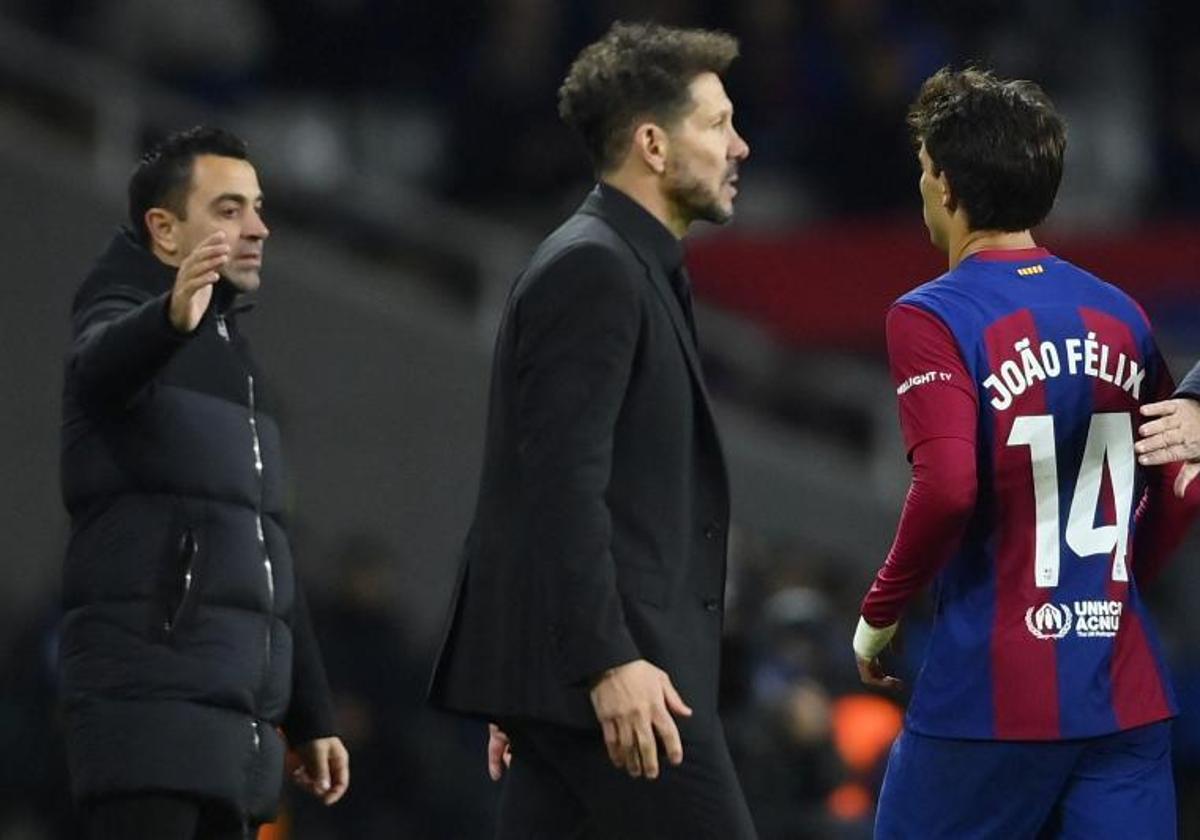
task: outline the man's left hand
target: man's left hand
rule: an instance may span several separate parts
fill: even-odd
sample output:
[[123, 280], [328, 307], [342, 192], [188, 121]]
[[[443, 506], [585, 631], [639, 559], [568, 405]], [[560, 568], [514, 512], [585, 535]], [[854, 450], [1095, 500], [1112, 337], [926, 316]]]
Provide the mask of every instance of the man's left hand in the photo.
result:
[[292, 780], [298, 786], [319, 799], [326, 805], [334, 805], [346, 792], [350, 783], [349, 754], [339, 737], [333, 736], [311, 740], [297, 746], [294, 752], [295, 766], [291, 771]]

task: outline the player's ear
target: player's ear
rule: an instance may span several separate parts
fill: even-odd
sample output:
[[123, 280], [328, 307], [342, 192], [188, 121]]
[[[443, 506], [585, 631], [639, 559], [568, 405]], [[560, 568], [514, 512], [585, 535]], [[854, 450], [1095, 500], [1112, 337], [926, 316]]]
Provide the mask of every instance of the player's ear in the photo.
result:
[[948, 213], [953, 213], [957, 210], [958, 203], [951, 185], [944, 169], [937, 175], [937, 181], [941, 203]]
[[637, 125], [634, 130], [632, 140], [633, 154], [639, 158], [647, 168], [659, 176], [665, 172], [667, 156], [669, 149], [669, 139], [666, 131], [660, 126], [653, 122], [645, 122]]
[[178, 219], [172, 211], [159, 207], [154, 207], [145, 212], [144, 223], [154, 246], [169, 256], [177, 256], [179, 251], [178, 232]]

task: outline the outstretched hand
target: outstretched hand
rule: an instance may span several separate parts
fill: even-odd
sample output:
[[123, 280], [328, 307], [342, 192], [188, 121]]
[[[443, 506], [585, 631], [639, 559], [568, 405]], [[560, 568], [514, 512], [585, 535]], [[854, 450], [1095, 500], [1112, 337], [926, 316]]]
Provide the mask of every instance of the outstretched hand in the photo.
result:
[[231, 250], [224, 231], [218, 231], [202, 241], [182, 261], [177, 271], [176, 278], [170, 297], [169, 318], [175, 329], [182, 333], [190, 333], [195, 330], [211, 302], [213, 286], [220, 278], [219, 269], [228, 262]]

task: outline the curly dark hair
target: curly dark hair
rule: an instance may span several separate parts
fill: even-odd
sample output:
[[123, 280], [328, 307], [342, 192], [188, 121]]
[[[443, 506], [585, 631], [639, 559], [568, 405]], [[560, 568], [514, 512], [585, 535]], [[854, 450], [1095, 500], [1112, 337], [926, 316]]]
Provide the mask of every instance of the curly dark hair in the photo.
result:
[[639, 118], [649, 117], [668, 127], [688, 112], [692, 103], [689, 86], [696, 76], [709, 71], [721, 76], [739, 53], [738, 40], [732, 36], [718, 31], [674, 28], [656, 24], [616, 22], [601, 39], [584, 48], [573, 63], [558, 92], [558, 111], [563, 121], [579, 133], [598, 174], [614, 169], [622, 160], [628, 132]]
[[150, 208], [161, 207], [168, 209], [181, 219], [186, 219], [186, 201], [191, 182], [194, 159], [202, 154], [248, 160], [247, 144], [231, 132], [215, 127], [198, 126], [170, 134], [146, 152], [139, 161], [131, 175], [128, 187], [128, 212], [132, 230], [142, 244], [148, 246], [150, 237], [145, 224], [145, 214]]
[[925, 81], [907, 115], [915, 144], [923, 143], [936, 175], [945, 170], [954, 198], [964, 207], [972, 230], [1020, 231], [1031, 228], [1043, 221], [1052, 208], [1062, 176], [1066, 134], [1064, 122], [1045, 93], [1032, 81], [998, 79], [990, 72], [971, 67], [957, 72], [945, 67]]

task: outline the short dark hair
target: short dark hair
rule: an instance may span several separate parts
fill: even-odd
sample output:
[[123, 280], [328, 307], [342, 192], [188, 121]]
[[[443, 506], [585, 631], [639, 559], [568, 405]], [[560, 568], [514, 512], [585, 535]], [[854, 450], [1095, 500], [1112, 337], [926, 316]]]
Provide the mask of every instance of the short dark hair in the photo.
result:
[[1021, 231], [1038, 225], [1050, 213], [1061, 180], [1066, 139], [1065, 124], [1042, 88], [1030, 81], [997, 79], [991, 72], [970, 68], [959, 71], [943, 68], [925, 81], [908, 113], [908, 123], [918, 147], [923, 142], [936, 174], [945, 171], [955, 199], [962, 205], [973, 230]]
[[191, 182], [194, 159], [202, 154], [248, 160], [246, 143], [231, 132], [215, 127], [197, 126], [167, 136], [144, 154], [134, 169], [128, 185], [128, 206], [129, 218], [133, 231], [143, 245], [148, 246], [150, 238], [145, 222], [145, 213], [154, 206], [168, 209], [181, 219], [186, 218], [186, 200]]
[[739, 53], [738, 40], [731, 35], [716, 31], [674, 28], [656, 24], [616, 22], [601, 39], [584, 48], [572, 64], [558, 92], [558, 110], [562, 120], [579, 133], [597, 172], [609, 171], [621, 162], [628, 133], [638, 118], [648, 116], [668, 126], [687, 112], [692, 102], [688, 86], [698, 75], [709, 71], [721, 76]]

